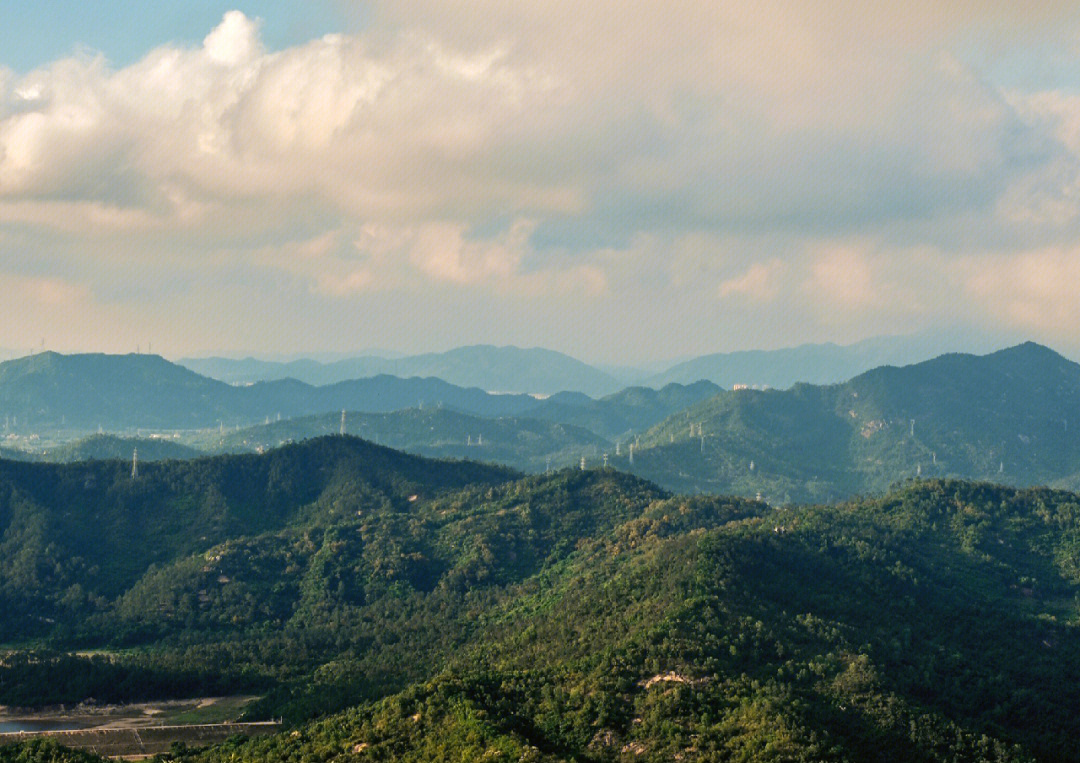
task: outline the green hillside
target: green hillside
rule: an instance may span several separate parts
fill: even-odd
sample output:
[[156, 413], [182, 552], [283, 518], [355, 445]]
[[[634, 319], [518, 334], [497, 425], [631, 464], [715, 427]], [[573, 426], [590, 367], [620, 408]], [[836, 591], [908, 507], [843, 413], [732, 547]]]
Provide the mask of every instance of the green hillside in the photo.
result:
[[[139, 581], [151, 566], [167, 565], [230, 539], [314, 521], [310, 513], [322, 510], [336, 517], [369, 505], [402, 506], [413, 496], [476, 484], [498, 483], [514, 475], [507, 469], [476, 464], [428, 461], [349, 437], [330, 437], [282, 448], [264, 456], [242, 455], [140, 464], [139, 479], [132, 479], [130, 461], [91, 461], [67, 465], [0, 461], [0, 596], [6, 616], [0, 620], [0, 642], [45, 633], [51, 623], [81, 624]], [[346, 496], [336, 504], [328, 496]]]
[[773, 502], [829, 500], [860, 493], [880, 492], [904, 477], [954, 477], [991, 480], [1014, 485], [1063, 484], [1080, 470], [1080, 367], [1045, 348], [1030, 343], [984, 356], [950, 355], [903, 368], [881, 367], [836, 386], [797, 385], [788, 391], [735, 389], [673, 415], [641, 437], [632, 468], [626, 457], [614, 463], [676, 490], [730, 492], [751, 496], [759, 492]]
[[530, 417], [582, 427], [610, 440], [621, 440], [654, 426], [672, 414], [716, 395], [721, 389], [710, 382], [700, 381], [692, 384], [669, 384], [658, 390], [642, 387], [629, 387], [596, 400], [574, 393], [557, 395], [539, 402], [525, 413]]
[[41, 460], [60, 462], [119, 459], [130, 461], [136, 448], [140, 462], [196, 458], [205, 454], [195, 449], [169, 439], [153, 438], [125, 437], [107, 434], [96, 434], [48, 450], [41, 455]]
[[155, 355], [62, 354], [47, 352], [0, 363], [0, 414], [6, 431], [26, 435], [77, 431], [134, 431], [140, 429], [198, 429], [206, 427], [252, 425], [270, 416], [294, 417], [341, 410], [391, 411], [418, 405], [424, 401], [489, 416], [516, 415], [537, 404], [530, 395], [490, 394], [478, 388], [462, 388], [435, 378], [400, 378], [384, 375], [315, 387], [289, 378], [237, 387], [198, 374]]
[[[612, 446], [604, 439], [583, 428], [571, 425], [520, 417], [485, 418], [434, 406], [421, 409], [414, 408], [385, 413], [346, 412], [346, 431], [386, 446], [434, 458], [458, 458], [503, 464], [526, 471], [544, 471], [549, 463], [553, 469], [578, 463], [583, 453], [595, 461]], [[283, 420], [235, 431], [221, 433], [209, 432], [190, 440], [204, 450], [214, 452], [239, 452], [265, 450], [289, 442], [340, 432], [341, 413], [334, 413]]]
[[[38, 704], [250, 691], [266, 693], [251, 716], [285, 716], [294, 727], [279, 736], [175, 755], [184, 760], [576, 760], [1078, 760], [1080, 669], [1080, 496], [939, 479], [907, 483], [884, 497], [837, 505], [775, 509], [744, 499], [672, 496], [629, 475], [601, 469], [528, 477], [478, 464], [428, 461], [336, 435], [257, 455], [150, 464], [134, 484], [119, 462], [56, 465], [0, 463], [4, 642], [19, 648], [0, 663], [0, 704]], [[0, 752], [0, 760], [51, 752], [24, 746]], [[93, 658], [67, 654], [75, 648], [103, 651]]]

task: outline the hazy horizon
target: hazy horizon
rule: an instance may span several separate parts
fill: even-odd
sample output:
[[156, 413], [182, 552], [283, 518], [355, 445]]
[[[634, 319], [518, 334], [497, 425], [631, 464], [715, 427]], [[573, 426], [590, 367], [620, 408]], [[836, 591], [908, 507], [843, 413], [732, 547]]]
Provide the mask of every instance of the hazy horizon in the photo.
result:
[[[151, 345], [137, 345], [133, 350], [112, 352], [95, 348], [64, 351], [41, 345], [23, 351], [13, 348], [0, 347], [0, 362], [51, 352], [63, 354], [137, 354], [156, 355], [175, 363], [191, 360], [219, 358], [236, 361], [250, 360], [279, 363], [309, 360], [324, 364], [367, 358], [386, 360], [406, 359], [429, 355], [436, 356], [471, 347], [493, 347], [498, 349], [542, 350], [556, 352], [595, 368], [610, 373], [620, 370], [636, 375], [662, 372], [686, 362], [705, 357], [746, 352], [779, 352], [832, 345], [846, 349], [876, 343], [891, 344], [897, 355], [905, 355], [920, 349], [927, 359], [943, 354], [955, 352], [983, 355], [1035, 340], [1013, 337], [998, 341], [986, 336], [965, 335], [956, 333], [937, 338], [931, 333], [914, 333], [871, 336], [850, 343], [824, 342], [809, 342], [796, 345], [728, 351], [721, 350], [669, 358], [647, 358], [634, 363], [610, 363], [579, 356], [550, 347], [484, 343], [455, 345], [441, 349], [434, 349], [417, 352], [403, 352], [386, 348], [367, 348], [350, 352], [305, 351], [266, 353], [239, 351], [210, 351], [199, 354], [164, 354]], [[1046, 345], [1052, 350], [1070, 359], [1080, 356], [1052, 345]], [[908, 364], [901, 359], [900, 365]]]

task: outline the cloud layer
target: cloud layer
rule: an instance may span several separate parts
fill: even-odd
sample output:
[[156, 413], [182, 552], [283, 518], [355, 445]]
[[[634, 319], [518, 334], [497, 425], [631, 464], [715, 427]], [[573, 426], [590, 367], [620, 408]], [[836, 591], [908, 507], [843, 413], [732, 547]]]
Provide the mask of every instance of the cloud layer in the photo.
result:
[[1071, 328], [1080, 316], [1074, 288], [1080, 185], [1080, 101], [1067, 86], [989, 69], [987, 59], [1077, 58], [1077, 13], [1052, 2], [1018, 15], [1006, 3], [908, 4], [891, 9], [852, 3], [595, 3], [551, 3], [394, 3], [376, 7], [362, 30], [326, 36], [285, 50], [267, 50], [257, 20], [231, 10], [197, 48], [163, 46], [118, 70], [102, 55], [76, 55], [22, 76], [0, 68], [0, 279], [20, 307], [20, 322], [0, 328], [0, 345], [21, 346], [40, 332], [59, 347], [120, 349], [152, 334], [163, 351], [347, 349], [376, 345], [426, 349], [479, 341], [542, 344], [601, 359], [623, 360], [808, 341], [853, 340], [872, 333], [961, 324], [1003, 334], [1027, 333], [1068, 350], [1080, 350]]

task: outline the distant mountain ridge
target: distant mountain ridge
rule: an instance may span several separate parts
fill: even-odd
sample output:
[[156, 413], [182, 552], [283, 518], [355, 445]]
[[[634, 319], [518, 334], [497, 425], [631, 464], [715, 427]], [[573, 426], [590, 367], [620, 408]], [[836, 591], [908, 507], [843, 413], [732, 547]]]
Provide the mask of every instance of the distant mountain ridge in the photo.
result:
[[580, 392], [562, 392], [541, 400], [526, 394], [492, 394], [477, 388], [463, 388], [436, 378], [401, 378], [383, 375], [316, 387], [290, 378], [239, 386], [208, 378], [154, 355], [63, 355], [49, 352], [0, 363], [0, 422], [8, 432], [28, 433], [49, 431], [92, 432], [102, 428], [114, 433], [153, 428], [171, 430], [246, 427], [274, 421], [348, 410], [374, 414], [416, 408], [443, 408], [482, 418], [521, 417], [585, 429], [606, 440], [647, 429], [678, 410], [715, 394], [720, 388], [705, 381], [692, 385], [672, 384], [660, 390], [631, 387], [596, 400]]
[[380, 411], [439, 404], [484, 416], [513, 415], [537, 404], [535, 398], [527, 395], [491, 395], [478, 388], [463, 388], [438, 379], [402, 379], [385, 375], [317, 387], [289, 379], [239, 387], [205, 377], [155, 355], [60, 354], [49, 352], [0, 363], [0, 417], [8, 431], [27, 432], [43, 429], [126, 430], [141, 428], [191, 429], [218, 426], [252, 425], [267, 418], [288, 417], [346, 409]]
[[384, 374], [402, 377], [435, 377], [459, 386], [480, 388], [486, 391], [535, 394], [552, 394], [562, 391], [579, 391], [591, 396], [604, 395], [618, 390], [621, 385], [614, 377], [562, 353], [541, 348], [521, 348], [510, 346], [475, 345], [456, 348], [446, 352], [391, 358], [368, 356], [325, 363], [304, 359], [287, 362], [266, 361], [248, 358], [238, 360], [218, 357], [180, 359], [180, 364], [203, 375], [231, 383], [248, 383], [292, 378], [314, 385], [325, 385]]
[[977, 352], [995, 349], [984, 337], [924, 332], [920, 334], [872, 337], [847, 345], [832, 343], [808, 344], [772, 350], [754, 350], [707, 354], [670, 365], [650, 364], [649, 369], [586, 363], [554, 350], [484, 345], [463, 346], [443, 352], [393, 356], [372, 354], [324, 362], [309, 358], [282, 361], [227, 357], [182, 358], [178, 363], [200, 374], [232, 384], [246, 384], [292, 378], [315, 386], [380, 375], [435, 377], [459, 386], [482, 388], [487, 391], [553, 395], [560, 392], [580, 392], [594, 398], [612, 394], [629, 385], [660, 389], [671, 383], [690, 384], [704, 380], [728, 389], [736, 385], [787, 388], [798, 382], [821, 384], [839, 383], [880, 365], [908, 365], [962, 348]]
[[848, 345], [831, 343], [809, 344], [773, 350], [755, 350], [708, 354], [679, 363], [661, 373], [649, 377], [644, 383], [654, 387], [673, 382], [686, 383], [706, 379], [728, 389], [740, 385], [786, 389], [796, 383], [829, 384], [840, 383], [871, 369], [885, 365], [908, 365], [936, 357], [947, 351], [962, 348], [982, 349], [986, 340], [976, 341], [969, 337], [942, 336], [925, 334], [873, 337]]
[[788, 390], [741, 390], [725, 392], [673, 415], [643, 436], [634, 471], [672, 489], [751, 494], [761, 492], [775, 500], [823, 500], [864, 492], [877, 492], [906, 477], [965, 477], [1024, 485], [1058, 483], [1080, 473], [1080, 366], [1045, 347], [1030, 342], [983, 356], [950, 354], [905, 367], [880, 366], [842, 384], [822, 386], [799, 384]]

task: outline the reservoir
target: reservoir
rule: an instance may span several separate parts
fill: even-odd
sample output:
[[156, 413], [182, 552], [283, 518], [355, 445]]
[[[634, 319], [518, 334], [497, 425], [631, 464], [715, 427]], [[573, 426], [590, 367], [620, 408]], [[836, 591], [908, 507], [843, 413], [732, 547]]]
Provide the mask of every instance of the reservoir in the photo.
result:
[[6, 719], [8, 720], [0, 720], [0, 733], [25, 732], [58, 731], [79, 729], [85, 727], [76, 722], [60, 720]]

